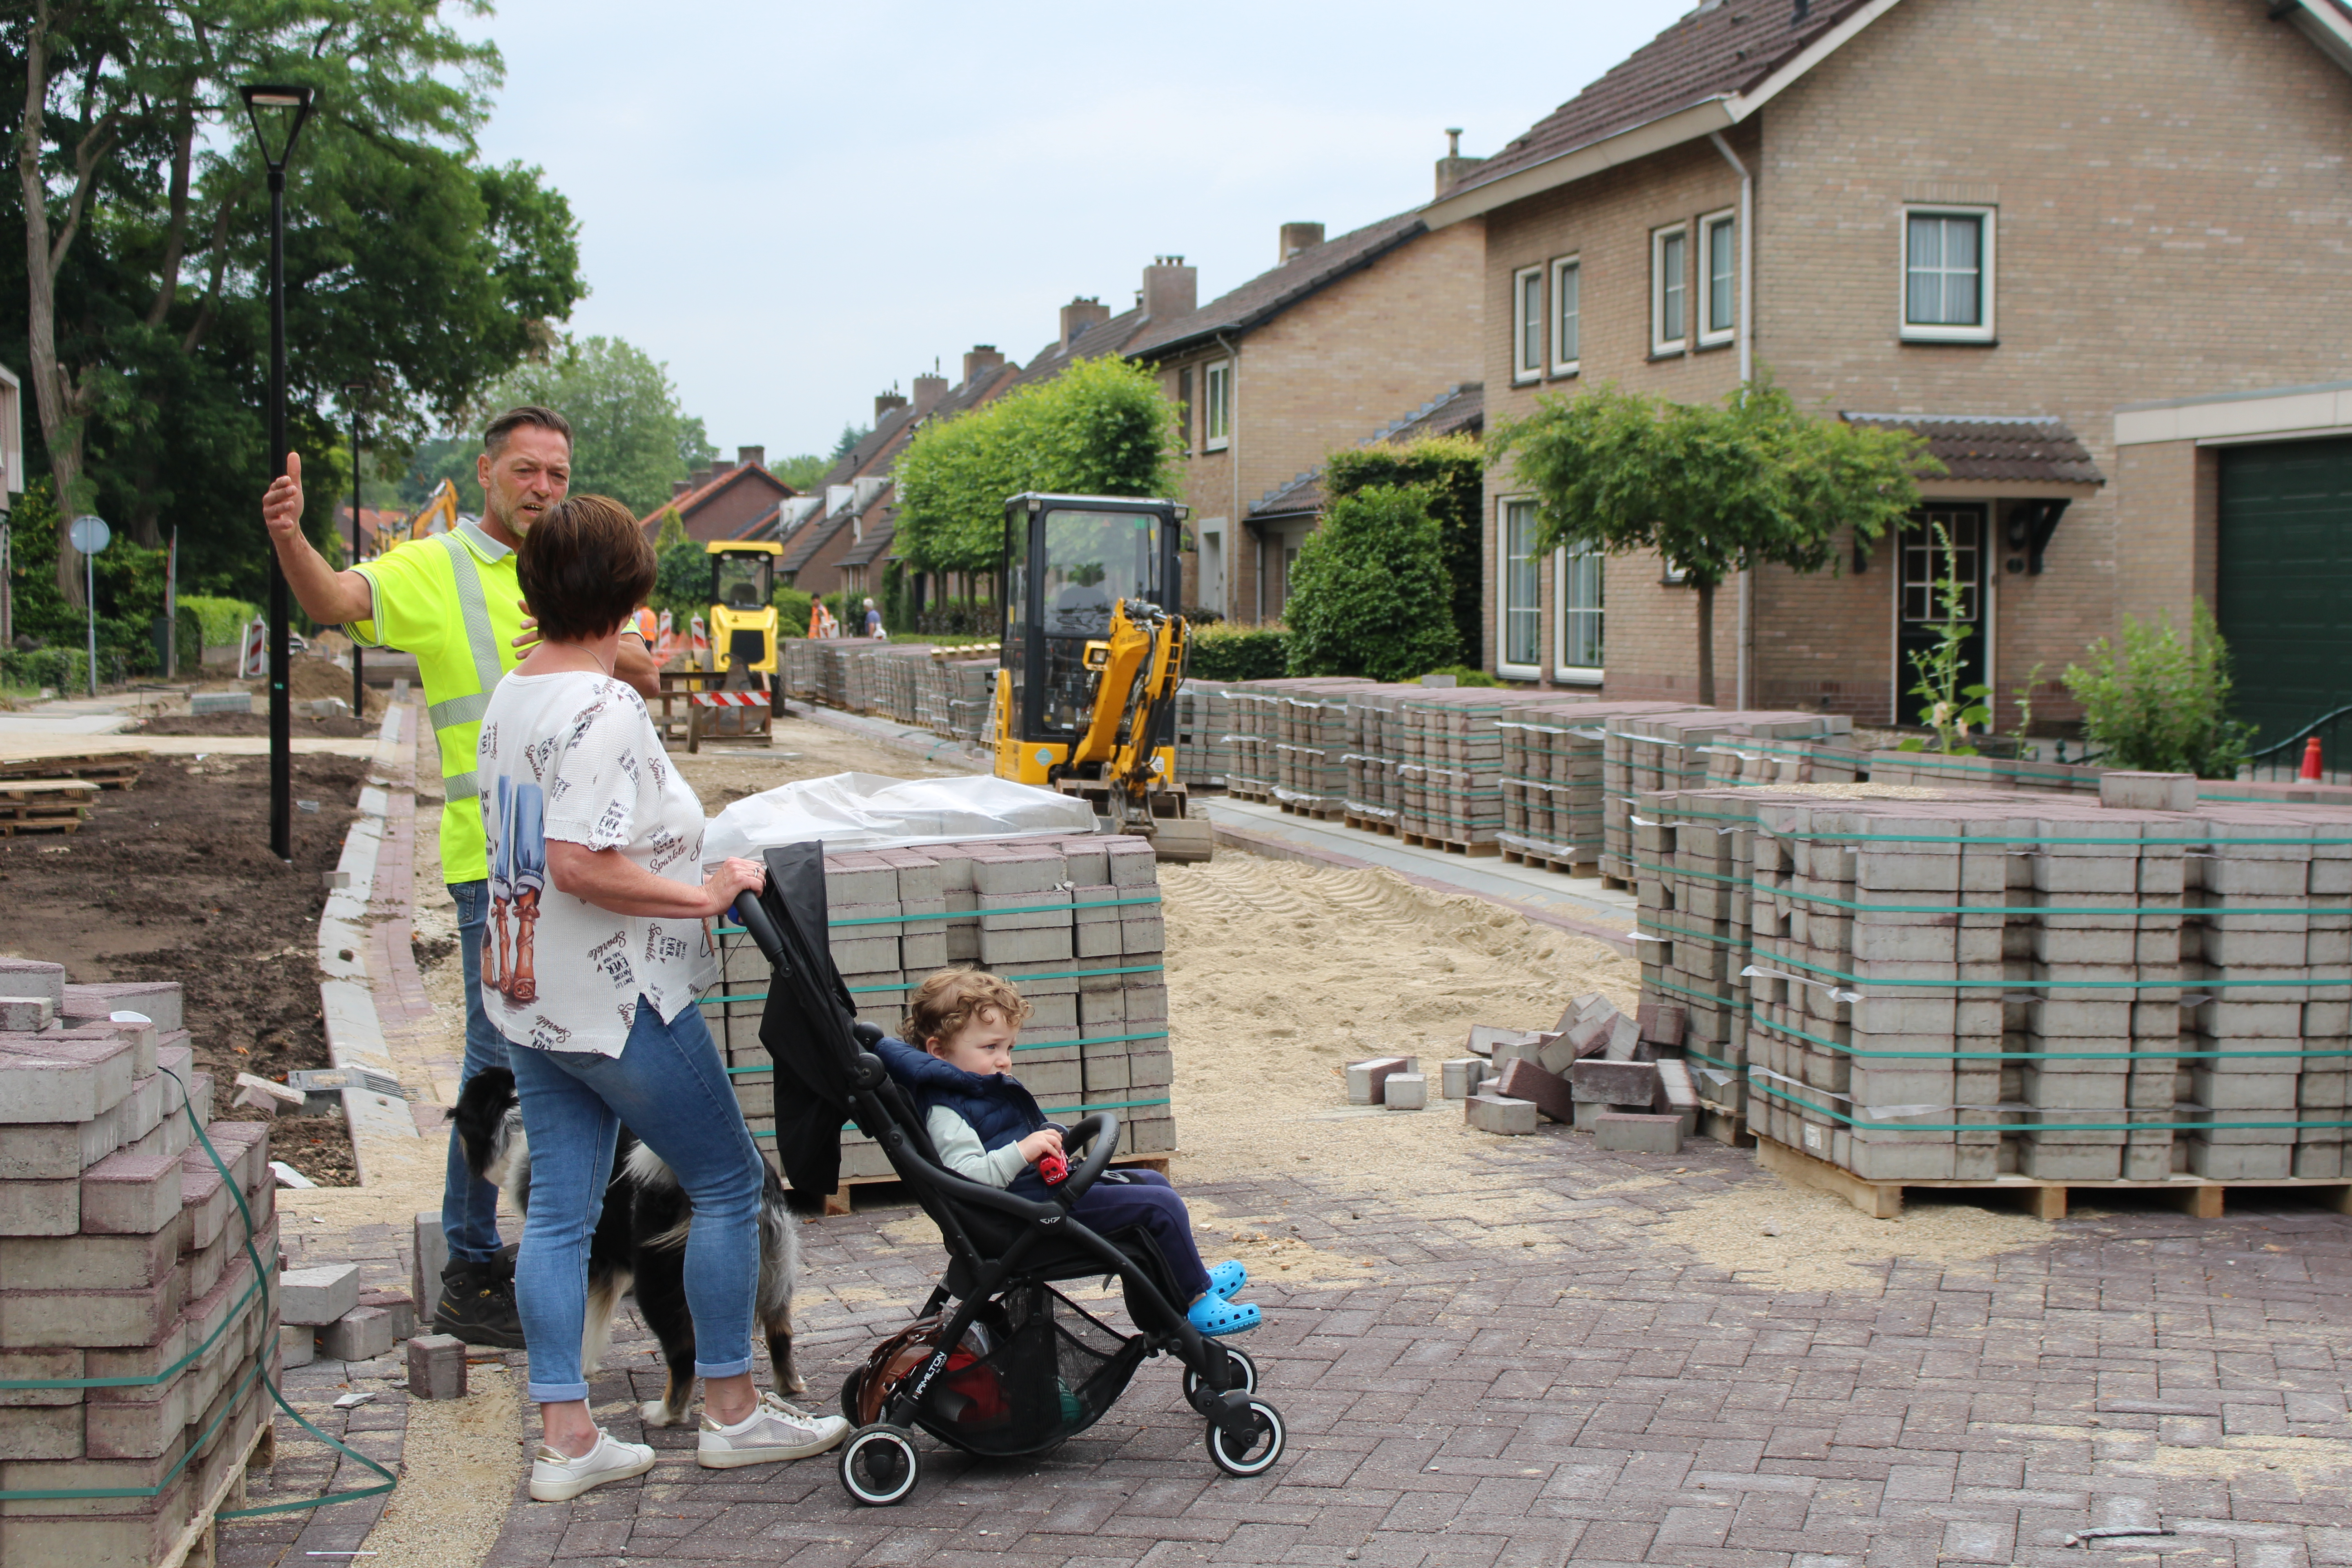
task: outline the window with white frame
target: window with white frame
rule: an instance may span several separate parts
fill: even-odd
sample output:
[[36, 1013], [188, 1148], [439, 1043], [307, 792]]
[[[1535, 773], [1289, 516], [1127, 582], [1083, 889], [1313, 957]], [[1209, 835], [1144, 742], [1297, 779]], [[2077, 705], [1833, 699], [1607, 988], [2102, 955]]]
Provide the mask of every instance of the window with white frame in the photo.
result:
[[1687, 225], [1677, 225], [1653, 231], [1653, 354], [1662, 354], [1684, 352], [1688, 344]]
[[1555, 553], [1556, 599], [1558, 605], [1556, 665], [1562, 679], [1597, 680], [1601, 678], [1603, 663], [1603, 608], [1605, 558], [1597, 549], [1580, 545]]
[[1233, 364], [1229, 359], [1210, 363], [1202, 368], [1201, 382], [1202, 386], [1203, 451], [1223, 450], [1229, 445], [1232, 416]]
[[1540, 674], [1541, 647], [1540, 561], [1536, 552], [1537, 504], [1533, 500], [1505, 500], [1498, 502], [1498, 638], [1497, 672], [1533, 679]]
[[1906, 340], [1932, 342], [1992, 342], [1994, 337], [1995, 210], [1990, 207], [1910, 209], [1904, 211], [1901, 335]]
[[1701, 314], [1699, 342], [1710, 346], [1731, 342], [1737, 331], [1737, 240], [1736, 214], [1727, 210], [1700, 219]]
[[1528, 382], [1540, 378], [1544, 369], [1543, 267], [1539, 265], [1518, 269], [1513, 274], [1514, 382]]
[[1556, 375], [1572, 374], [1579, 371], [1580, 359], [1580, 260], [1574, 256], [1556, 259], [1552, 266], [1552, 310], [1553, 335], [1551, 373]]

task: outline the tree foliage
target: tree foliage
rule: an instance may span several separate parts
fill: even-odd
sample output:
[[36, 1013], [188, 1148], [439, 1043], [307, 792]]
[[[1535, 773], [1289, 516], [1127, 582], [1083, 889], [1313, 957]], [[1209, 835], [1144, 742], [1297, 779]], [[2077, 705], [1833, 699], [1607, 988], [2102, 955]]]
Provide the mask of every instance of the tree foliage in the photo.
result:
[[[672, 484], [714, 458], [700, 419], [685, 416], [665, 365], [624, 340], [596, 336], [576, 341], [567, 336], [557, 353], [543, 360], [525, 361], [489, 384], [475, 400], [476, 426], [515, 405], [538, 404], [563, 414], [574, 431], [571, 490], [612, 496], [640, 516], [649, 515], [671, 495]], [[479, 443], [470, 433], [458, 446], [469, 482]], [[478, 509], [479, 492], [461, 482], [460, 492]]]
[[1372, 485], [1335, 500], [1297, 555], [1286, 612], [1289, 675], [1354, 675], [1381, 681], [1412, 680], [1460, 657], [1442, 530], [1432, 513], [1429, 489], [1420, 485]]
[[1535, 414], [1497, 429], [1494, 449], [1511, 452], [1517, 479], [1538, 498], [1538, 552], [1579, 545], [1613, 554], [1652, 549], [1685, 574], [1698, 598], [1698, 700], [1715, 701], [1712, 626], [1714, 591], [1736, 574], [1772, 563], [1806, 574], [1833, 564], [1840, 533], [1873, 541], [1899, 526], [1917, 502], [1916, 474], [1941, 470], [1911, 433], [1868, 428], [1806, 414], [1784, 390], [1761, 378], [1715, 405], [1684, 405], [1602, 386], [1572, 396], [1542, 398]]
[[707, 615], [710, 601], [710, 567], [708, 551], [687, 533], [680, 514], [673, 506], [662, 511], [656, 543], [657, 568], [656, 582], [649, 602], [653, 609], [671, 612], [675, 625], [682, 628], [690, 616]]
[[901, 554], [912, 568], [923, 571], [995, 572], [1001, 562], [1005, 500], [1025, 491], [1125, 496], [1164, 496], [1175, 493], [1176, 409], [1148, 368], [1107, 356], [1080, 362], [1053, 380], [1023, 387], [954, 419], [927, 423], [918, 430], [895, 467], [898, 505], [897, 534]]
[[1425, 491], [1430, 513], [1439, 527], [1444, 563], [1450, 584], [1449, 610], [1463, 657], [1476, 658], [1483, 637], [1483, 483], [1486, 458], [1481, 443], [1469, 436], [1430, 437], [1406, 444], [1381, 443], [1334, 452], [1328, 460], [1324, 479], [1326, 496], [1338, 499], [1376, 485], [1414, 485]]
[[2124, 616], [2120, 648], [2102, 637], [2088, 646], [2084, 665], [2067, 667], [2063, 681], [2083, 707], [2085, 738], [2107, 751], [2109, 765], [2127, 770], [2192, 773], [2203, 778], [2231, 778], [2245, 759], [2256, 726], [2230, 718], [2231, 683], [2228, 648], [2208, 605], [2196, 599], [2188, 637], [2179, 637], [2168, 613], [2158, 623]]
[[[184, 583], [252, 594], [265, 582], [267, 548], [254, 512], [269, 467], [266, 446], [268, 192], [238, 84], [258, 80], [308, 84], [319, 97], [289, 164], [285, 267], [290, 442], [322, 477], [346, 440], [344, 415], [355, 399], [379, 444], [399, 452], [431, 429], [449, 427], [485, 382], [553, 342], [551, 328], [583, 292], [571, 211], [535, 168], [482, 163], [474, 141], [503, 68], [494, 46], [463, 39], [429, 0], [38, 0], [0, 11], [0, 32], [22, 90], [0, 95], [0, 111], [21, 176], [0, 193], [0, 286], [28, 307], [0, 314], [0, 359], [23, 368], [37, 431], [29, 458], [49, 471], [70, 511], [97, 510], [139, 542], [181, 529]], [[311, 529], [321, 531], [348, 494], [311, 486]], [[56, 576], [68, 601], [78, 601], [78, 565], [60, 546]]]

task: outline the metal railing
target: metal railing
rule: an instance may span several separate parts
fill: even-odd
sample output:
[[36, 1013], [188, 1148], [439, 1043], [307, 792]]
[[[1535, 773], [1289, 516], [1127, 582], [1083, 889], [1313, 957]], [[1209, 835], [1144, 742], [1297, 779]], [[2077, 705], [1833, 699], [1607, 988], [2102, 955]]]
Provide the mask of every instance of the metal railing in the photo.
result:
[[2332, 763], [2340, 769], [2352, 753], [2346, 749], [2352, 742], [2352, 705], [2344, 706], [2310, 721], [2283, 739], [2254, 752], [2242, 772], [2244, 777], [2259, 780], [2292, 779], [2298, 776], [2309, 739], [2315, 735], [2321, 740], [2324, 770]]

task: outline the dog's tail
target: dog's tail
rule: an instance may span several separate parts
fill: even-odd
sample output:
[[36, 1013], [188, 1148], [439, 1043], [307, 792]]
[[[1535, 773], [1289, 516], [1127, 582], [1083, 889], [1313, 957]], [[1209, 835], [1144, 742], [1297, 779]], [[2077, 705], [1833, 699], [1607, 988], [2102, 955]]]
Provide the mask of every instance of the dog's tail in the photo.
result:
[[488, 1173], [499, 1161], [509, 1139], [507, 1124], [510, 1113], [520, 1107], [512, 1072], [505, 1067], [491, 1067], [478, 1072], [466, 1083], [451, 1118], [469, 1168], [478, 1179], [489, 1179]]

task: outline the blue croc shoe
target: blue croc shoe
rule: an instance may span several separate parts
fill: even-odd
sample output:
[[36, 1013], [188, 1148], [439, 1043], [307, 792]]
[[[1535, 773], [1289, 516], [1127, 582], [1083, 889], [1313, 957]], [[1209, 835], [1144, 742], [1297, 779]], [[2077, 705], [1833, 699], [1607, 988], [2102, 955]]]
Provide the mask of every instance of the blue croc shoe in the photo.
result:
[[1247, 1278], [1244, 1267], [1239, 1260], [1228, 1260], [1209, 1270], [1209, 1292], [1212, 1296], [1228, 1299], [1246, 1284]]
[[1207, 1336], [1223, 1336], [1244, 1331], [1258, 1326], [1262, 1321], [1261, 1310], [1255, 1304], [1235, 1304], [1211, 1293], [1196, 1302], [1187, 1311], [1188, 1320], [1196, 1330]]

